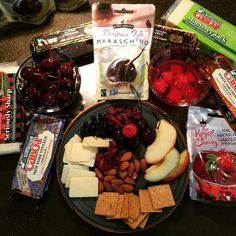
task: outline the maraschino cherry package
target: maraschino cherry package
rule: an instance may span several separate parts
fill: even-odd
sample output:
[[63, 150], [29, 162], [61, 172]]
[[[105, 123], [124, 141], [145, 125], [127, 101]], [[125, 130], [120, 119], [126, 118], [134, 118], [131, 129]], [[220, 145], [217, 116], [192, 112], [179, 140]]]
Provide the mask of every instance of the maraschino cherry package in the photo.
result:
[[191, 163], [189, 187], [190, 187], [190, 195], [191, 199], [201, 201], [205, 203], [228, 204], [236, 204], [236, 133], [228, 124], [220, 112], [221, 111], [195, 106], [190, 106], [188, 111], [187, 132], [187, 143], [190, 156], [190, 163]]

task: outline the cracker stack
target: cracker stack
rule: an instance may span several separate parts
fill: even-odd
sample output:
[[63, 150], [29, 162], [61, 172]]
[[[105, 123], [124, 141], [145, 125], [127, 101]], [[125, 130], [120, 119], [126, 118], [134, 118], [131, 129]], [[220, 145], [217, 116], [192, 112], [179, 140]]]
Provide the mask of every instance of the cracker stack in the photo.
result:
[[130, 228], [135, 229], [138, 227], [140, 228], [144, 228], [148, 220], [150, 213], [160, 213], [164, 207], [170, 207], [175, 205], [175, 201], [173, 197], [171, 189], [169, 184], [164, 184], [148, 187], [148, 189], [139, 189], [139, 196], [132, 193], [121, 194], [112, 192], [104, 192], [98, 196], [95, 208], [95, 214], [98, 215], [105, 216], [107, 220], [118, 219], [122, 219]]

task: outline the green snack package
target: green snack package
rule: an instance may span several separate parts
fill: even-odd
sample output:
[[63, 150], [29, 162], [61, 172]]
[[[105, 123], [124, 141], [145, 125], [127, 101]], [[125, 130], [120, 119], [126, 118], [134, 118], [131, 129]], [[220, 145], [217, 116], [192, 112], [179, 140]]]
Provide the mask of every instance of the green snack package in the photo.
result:
[[194, 32], [197, 36], [201, 43], [201, 48], [205, 53], [209, 53], [209, 48], [219, 53], [224, 55], [234, 61], [236, 61], [236, 36], [235, 38], [236, 27], [208, 10], [200, 5], [189, 0], [177, 0], [167, 11], [162, 18], [165, 22], [165, 26], [176, 26], [182, 29]]

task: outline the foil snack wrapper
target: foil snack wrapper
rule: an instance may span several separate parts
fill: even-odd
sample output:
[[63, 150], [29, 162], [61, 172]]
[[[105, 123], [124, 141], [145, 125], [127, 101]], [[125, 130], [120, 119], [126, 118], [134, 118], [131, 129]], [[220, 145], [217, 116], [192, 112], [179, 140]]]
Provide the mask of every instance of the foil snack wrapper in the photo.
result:
[[12, 182], [12, 189], [24, 195], [39, 199], [42, 197], [47, 187], [48, 182], [50, 175], [50, 170], [58, 145], [65, 121], [64, 119], [55, 118], [39, 114], [34, 114], [31, 122], [26, 140], [24, 144], [23, 149], [14, 174]]

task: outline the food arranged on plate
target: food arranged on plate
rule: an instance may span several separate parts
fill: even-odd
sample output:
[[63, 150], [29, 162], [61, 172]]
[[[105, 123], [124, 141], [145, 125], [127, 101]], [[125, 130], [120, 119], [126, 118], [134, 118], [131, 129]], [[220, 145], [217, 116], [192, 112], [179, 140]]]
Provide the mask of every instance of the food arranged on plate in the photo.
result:
[[[110, 105], [109, 107], [92, 115], [81, 123], [78, 130], [73, 135], [64, 145], [62, 162], [64, 162], [61, 173], [61, 182], [68, 191], [68, 196], [73, 199], [80, 198], [95, 198], [96, 204], [92, 210], [95, 214], [105, 216], [107, 220], [116, 219], [121, 219], [132, 229], [136, 229], [144, 218], [147, 220], [150, 213], [162, 213], [162, 208], [175, 206], [174, 197], [169, 182], [176, 180], [183, 172], [185, 172], [189, 162], [189, 157], [187, 149], [178, 151], [178, 146], [176, 146], [177, 134], [176, 128], [166, 119], [162, 118], [152, 127], [143, 115], [142, 108], [136, 106], [126, 107]], [[129, 200], [127, 204], [123, 202], [125, 198], [131, 199], [135, 197], [138, 207], [136, 217], [130, 219], [129, 215], [124, 215], [120, 216], [123, 204], [127, 208], [132, 212], [132, 200]], [[169, 195], [172, 200], [170, 205], [161, 205], [157, 208], [155, 208], [156, 201], [168, 201]], [[160, 189], [160, 193], [156, 193], [159, 197], [153, 201], [150, 192], [152, 188]], [[114, 205], [114, 211], [110, 214], [106, 209], [109, 204]], [[167, 197], [163, 198], [162, 192], [162, 188], [169, 190], [163, 193]], [[149, 210], [146, 209], [147, 199], [149, 196]], [[122, 204], [117, 204], [122, 200]], [[141, 226], [145, 226], [144, 221]]]

